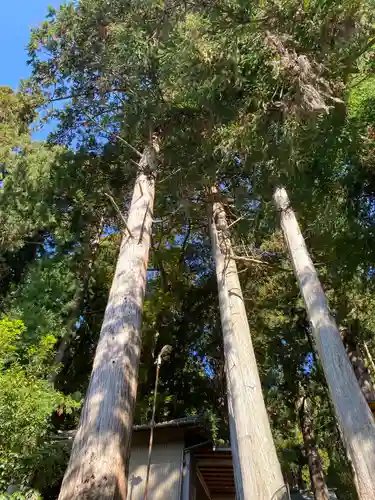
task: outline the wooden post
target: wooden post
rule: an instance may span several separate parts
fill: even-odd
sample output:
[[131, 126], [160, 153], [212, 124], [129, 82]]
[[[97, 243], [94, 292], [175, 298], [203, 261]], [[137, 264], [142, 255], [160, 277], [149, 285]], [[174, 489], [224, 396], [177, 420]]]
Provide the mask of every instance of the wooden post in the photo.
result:
[[190, 451], [185, 451], [183, 459], [183, 472], [182, 495], [182, 500], [196, 500], [196, 466], [194, 456]]
[[274, 199], [281, 216], [281, 226], [301, 292], [305, 302], [307, 311], [312, 327], [316, 347], [327, 381], [331, 397], [346, 448], [354, 469], [357, 489], [360, 500], [373, 500], [375, 496], [375, 423], [366, 401], [360, 389], [353, 370], [340, 337], [340, 333], [332, 316], [325, 296], [312, 261], [309, 255], [295, 216], [289, 202], [288, 196], [284, 188], [277, 188], [274, 194]]
[[154, 397], [152, 414], [152, 418], [150, 428], [150, 434], [148, 452], [148, 456], [146, 474], [145, 487], [144, 496], [144, 500], [148, 500], [148, 491], [150, 472], [151, 466], [151, 462], [153, 443], [154, 434], [155, 418], [156, 404], [157, 398], [158, 382], [161, 362], [160, 357], [157, 359], [156, 370], [156, 375], [154, 393]]
[[151, 461], [153, 444], [155, 421], [156, 406], [158, 390], [158, 384], [160, 369], [163, 359], [169, 355], [172, 349], [170, 345], [165, 345], [161, 350], [157, 358], [156, 363], [156, 372], [155, 381], [153, 402], [152, 417], [150, 425], [150, 433], [148, 453], [148, 457], [146, 473], [146, 477], [144, 495], [144, 500], [148, 500], [148, 490], [150, 473], [151, 465]]
[[216, 267], [221, 319], [223, 333], [230, 432], [237, 500], [277, 500], [287, 498], [283, 479], [272, 436], [253, 348], [241, 289], [235, 261], [231, 258], [232, 250], [225, 213], [222, 204], [215, 201], [216, 189], [212, 189], [213, 201], [212, 211], [209, 215], [209, 223], [213, 255]]
[[124, 234], [93, 365], [91, 378], [69, 462], [60, 491], [59, 500], [127, 500], [128, 467], [134, 408], [136, 398], [141, 339], [140, 334], [152, 221], [152, 215], [155, 189], [156, 145], [149, 145], [145, 150], [140, 161], [140, 169], [136, 180], [127, 223], [128, 230]]

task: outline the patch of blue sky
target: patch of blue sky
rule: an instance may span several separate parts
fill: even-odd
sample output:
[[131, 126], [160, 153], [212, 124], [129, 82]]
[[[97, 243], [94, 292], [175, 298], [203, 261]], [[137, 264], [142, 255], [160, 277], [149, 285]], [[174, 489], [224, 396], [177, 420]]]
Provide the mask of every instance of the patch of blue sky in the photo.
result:
[[209, 378], [214, 379], [215, 375], [214, 371], [209, 361], [209, 358], [205, 355], [199, 355], [197, 351], [192, 349], [189, 353], [192, 358], [196, 360], [202, 365], [204, 372]]
[[20, 80], [30, 77], [30, 68], [27, 64], [28, 57], [26, 48], [29, 41], [30, 29], [38, 25], [45, 19], [49, 5], [56, 8], [63, 4], [65, 0], [18, 0], [18, 2], [3, 1], [1, 5], [0, 28], [0, 42], [2, 49], [0, 52], [0, 86], [9, 86], [16, 90], [19, 86]]

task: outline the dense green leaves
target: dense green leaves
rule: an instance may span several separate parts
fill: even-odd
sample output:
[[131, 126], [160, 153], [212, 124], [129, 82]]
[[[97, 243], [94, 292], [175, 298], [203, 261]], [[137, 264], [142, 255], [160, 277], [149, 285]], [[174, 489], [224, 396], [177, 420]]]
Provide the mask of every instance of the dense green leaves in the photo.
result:
[[[69, 414], [80, 406], [73, 399], [53, 390], [47, 379], [48, 373], [48, 361], [53, 350], [54, 338], [48, 335], [43, 336], [38, 343], [25, 349], [25, 345], [22, 341], [25, 331], [22, 321], [14, 321], [4, 318], [0, 323], [0, 480], [0, 487], [5, 491], [10, 484], [28, 486], [37, 472], [50, 459], [48, 449], [50, 445], [48, 437], [52, 430], [50, 421], [51, 413], [55, 411], [60, 415], [65, 413]], [[54, 476], [50, 473], [49, 480], [55, 480]]]
[[[119, 210], [126, 215], [139, 155], [152, 132], [158, 135], [161, 147], [157, 177], [158, 182], [143, 329], [143, 338], [136, 420], [145, 423], [150, 418], [154, 381], [154, 358], [165, 344], [173, 346], [169, 361], [162, 366], [157, 407], [157, 420], [193, 414], [209, 414], [216, 439], [228, 440], [221, 338], [216, 289], [206, 229], [208, 189], [214, 182], [220, 186], [236, 254], [265, 261], [261, 264], [239, 264], [250, 326], [274, 434], [286, 478], [292, 487], [307, 483], [306, 462], [296, 406], [302, 390], [313, 401], [315, 434], [329, 485], [337, 487], [341, 498], [354, 498], [352, 480], [326, 393], [326, 387], [309, 336], [309, 328], [277, 225], [277, 217], [270, 201], [275, 184], [286, 184], [333, 311], [342, 327], [355, 327], [359, 343], [366, 340], [371, 350], [375, 349], [373, 304], [375, 247], [373, 155], [374, 151], [373, 2], [344, 1], [190, 2], [80, 0], [49, 11], [46, 20], [30, 34], [29, 53], [32, 76], [16, 94], [7, 88], [0, 88], [0, 226], [0, 305], [9, 318], [0, 322], [0, 486], [4, 490], [11, 484], [37, 487], [48, 498], [55, 498], [67, 454], [65, 444], [55, 438], [59, 431], [76, 426], [77, 404], [85, 394], [124, 226]], [[46, 143], [32, 142], [29, 129], [39, 113], [40, 124], [53, 118], [55, 126]], [[66, 337], [70, 338], [60, 366], [54, 364], [55, 352]], [[45, 477], [35, 471], [47, 469]]]

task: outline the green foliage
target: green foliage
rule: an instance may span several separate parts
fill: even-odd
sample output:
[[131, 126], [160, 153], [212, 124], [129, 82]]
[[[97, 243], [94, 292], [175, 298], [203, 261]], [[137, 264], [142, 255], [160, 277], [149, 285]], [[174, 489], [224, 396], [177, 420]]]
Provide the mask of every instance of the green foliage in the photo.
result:
[[[30, 34], [29, 52], [32, 76], [17, 94], [6, 88], [0, 88], [0, 227], [0, 305], [10, 318], [0, 323], [0, 421], [1, 484], [34, 485], [52, 499], [69, 451], [50, 435], [75, 426], [77, 402], [86, 390], [124, 225], [106, 194], [112, 195], [121, 210], [128, 208], [138, 159], [132, 147], [141, 151], [153, 131], [160, 141], [157, 194], [146, 302], [143, 313], [143, 335], [136, 422], [149, 421], [154, 387], [154, 358], [164, 344], [174, 348], [169, 361], [162, 365], [156, 415], [158, 420], [205, 413], [209, 421], [214, 441], [223, 442], [228, 438], [223, 357], [216, 289], [206, 228], [207, 186], [219, 184], [229, 219], [235, 251], [266, 260], [268, 266], [239, 267], [256, 354], [274, 434], [286, 479], [293, 485], [307, 482], [306, 462], [296, 408], [301, 387], [314, 403], [314, 430], [329, 484], [337, 487], [342, 498], [352, 498], [353, 482], [340, 442], [322, 374], [309, 337], [309, 328], [270, 201], [274, 184], [286, 184], [329, 299], [330, 306], [342, 326], [357, 324], [358, 337], [375, 349], [373, 304], [374, 286], [374, 182], [373, 47], [374, 4], [372, 0], [332, 2], [288, 0], [256, 3], [227, 1], [162, 3], [152, 0], [127, 3], [120, 0], [80, 0], [49, 10], [46, 20]], [[45, 144], [32, 142], [29, 133], [30, 124], [37, 116], [37, 105], [41, 124], [53, 117], [58, 125]], [[46, 379], [57, 370], [53, 367], [54, 349], [69, 334], [73, 334], [55, 383], [65, 396], [53, 389]], [[99, 227], [100, 231], [97, 254], [90, 247]]]
[[33, 97], [21, 94], [14, 93], [12, 89], [8, 87], [0, 87], [0, 151], [0, 162], [2, 163], [8, 156], [12, 149], [28, 142], [28, 129], [30, 124], [36, 116], [35, 107], [38, 103], [37, 99]]
[[51, 256], [40, 259], [30, 266], [21, 286], [12, 292], [12, 299], [9, 305], [8, 312], [12, 317], [21, 319], [27, 326], [27, 330], [23, 336], [25, 342], [36, 342], [45, 335], [53, 336], [54, 339], [64, 336], [64, 331], [70, 312], [73, 307], [74, 299], [78, 286], [73, 266], [74, 255], [59, 256]]
[[68, 414], [79, 407], [72, 399], [55, 391], [46, 378], [46, 372], [45, 361], [53, 347], [53, 341], [48, 337], [44, 337], [37, 346], [33, 346], [20, 355], [19, 350], [24, 348], [19, 344], [25, 329], [22, 321], [14, 321], [4, 318], [0, 323], [0, 364], [1, 368], [0, 377], [0, 488], [5, 490], [9, 484], [27, 485], [45, 461], [49, 459], [44, 453], [48, 444], [48, 436], [51, 431], [50, 417], [52, 412], [56, 411]]
[[42, 498], [40, 494], [36, 491], [32, 489], [28, 488], [22, 488], [21, 490], [16, 492], [12, 494], [0, 494], [0, 500], [42, 500]]

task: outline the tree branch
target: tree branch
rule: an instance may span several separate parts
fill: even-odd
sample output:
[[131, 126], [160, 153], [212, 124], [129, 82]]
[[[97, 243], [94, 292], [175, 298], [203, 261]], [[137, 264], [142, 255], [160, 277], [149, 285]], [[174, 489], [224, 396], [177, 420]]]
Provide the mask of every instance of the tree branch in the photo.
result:
[[114, 199], [110, 194], [106, 193], [104, 193], [109, 199], [114, 207], [116, 211], [120, 217], [126, 228], [131, 238], [133, 238], [133, 236], [127, 224], [127, 222], [124, 217]]
[[182, 264], [184, 259], [186, 248], [191, 231], [191, 222], [189, 218], [188, 221], [188, 226], [186, 234], [182, 245], [181, 252], [179, 260], [179, 263]]
[[[115, 137], [122, 142], [141, 158], [143, 156], [141, 152], [140, 152], [129, 143], [123, 138], [115, 133], [111, 132], [106, 129], [92, 117], [86, 112], [82, 109], [82, 113], [91, 121], [103, 131], [109, 135], [111, 135]], [[134, 163], [139, 167], [139, 164], [131, 160]]]
[[255, 264], [262, 265], [288, 272], [292, 272], [290, 269], [284, 268], [281, 266], [276, 265], [266, 261], [250, 257], [245, 257], [233, 255], [229, 257], [236, 261], [252, 264]]
[[228, 229], [236, 224], [236, 223], [245, 218], [245, 216], [241, 216], [239, 217], [233, 222], [228, 225], [227, 229]]

